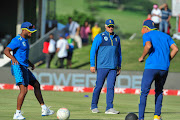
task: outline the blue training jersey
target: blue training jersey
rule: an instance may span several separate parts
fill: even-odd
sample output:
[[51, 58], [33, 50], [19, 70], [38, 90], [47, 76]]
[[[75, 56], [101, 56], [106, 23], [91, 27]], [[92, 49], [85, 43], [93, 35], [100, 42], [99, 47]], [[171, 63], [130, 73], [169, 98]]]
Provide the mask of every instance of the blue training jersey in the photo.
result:
[[168, 70], [170, 65], [170, 46], [175, 43], [171, 37], [165, 33], [155, 30], [153, 30], [149, 32], [144, 34], [143, 37], [143, 46], [145, 46], [145, 43], [148, 41], [150, 41], [152, 45], [151, 49], [149, 51], [149, 56], [146, 61], [145, 65], [145, 69], [153, 69]]
[[106, 31], [104, 32], [99, 34], [95, 37], [91, 48], [90, 55], [90, 63], [91, 67], [95, 67], [95, 55], [96, 57], [96, 67], [99, 68], [103, 68], [116, 69], [117, 67], [121, 67], [121, 62], [122, 60], [121, 55], [121, 51], [120, 38], [116, 34], [110, 35], [110, 33]]
[[22, 37], [19, 35], [16, 36], [16, 37], [12, 39], [10, 43], [9, 43], [7, 47], [11, 48], [13, 52], [13, 55], [20, 64], [25, 66], [28, 67], [29, 63], [28, 65], [29, 50], [29, 46], [28, 39], [26, 39]]

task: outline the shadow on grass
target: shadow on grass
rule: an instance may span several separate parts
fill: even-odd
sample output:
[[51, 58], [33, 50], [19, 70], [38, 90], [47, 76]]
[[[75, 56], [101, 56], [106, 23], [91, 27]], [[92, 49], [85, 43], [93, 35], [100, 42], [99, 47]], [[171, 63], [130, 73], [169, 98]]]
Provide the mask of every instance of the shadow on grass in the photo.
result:
[[88, 62], [83, 63], [74, 67], [71, 68], [73, 69], [78, 69], [79, 68], [90, 64], [89, 60]]

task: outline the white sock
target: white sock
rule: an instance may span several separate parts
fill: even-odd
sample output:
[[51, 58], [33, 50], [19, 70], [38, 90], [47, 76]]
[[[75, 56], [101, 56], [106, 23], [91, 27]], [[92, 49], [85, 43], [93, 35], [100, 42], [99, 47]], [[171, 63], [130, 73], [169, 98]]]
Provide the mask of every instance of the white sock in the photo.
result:
[[22, 113], [21, 112], [21, 110], [16, 110], [16, 114]]
[[42, 109], [46, 110], [47, 108], [45, 104], [40, 106], [42, 107]]

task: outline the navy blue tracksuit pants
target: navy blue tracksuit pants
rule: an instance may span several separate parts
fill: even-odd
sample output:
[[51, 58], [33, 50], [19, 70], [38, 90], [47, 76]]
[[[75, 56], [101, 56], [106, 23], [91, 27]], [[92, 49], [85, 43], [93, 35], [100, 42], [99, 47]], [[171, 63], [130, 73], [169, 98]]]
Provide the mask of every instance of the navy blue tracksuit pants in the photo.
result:
[[99, 98], [100, 93], [105, 81], [106, 76], [107, 78], [107, 90], [106, 101], [107, 105], [106, 110], [111, 109], [109, 108], [113, 108], [114, 91], [115, 82], [116, 80], [117, 70], [115, 69], [110, 69], [101, 68], [97, 69], [97, 77], [95, 89], [94, 88], [93, 94], [91, 106], [91, 109], [98, 108], [97, 106]]
[[161, 114], [162, 103], [163, 97], [163, 87], [166, 81], [167, 75], [168, 75], [168, 71], [155, 69], [145, 69], [143, 75], [141, 86], [140, 105], [139, 103], [139, 120], [144, 120], [144, 115], [146, 104], [147, 96], [150, 90], [152, 82], [155, 80], [155, 111], [154, 115], [156, 115], [160, 116]]

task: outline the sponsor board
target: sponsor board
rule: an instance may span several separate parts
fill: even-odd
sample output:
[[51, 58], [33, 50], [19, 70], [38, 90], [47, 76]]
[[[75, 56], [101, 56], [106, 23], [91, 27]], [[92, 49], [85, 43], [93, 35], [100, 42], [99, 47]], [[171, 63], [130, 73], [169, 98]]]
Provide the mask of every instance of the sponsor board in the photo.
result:
[[[65, 86], [49, 85], [41, 85], [41, 90], [55, 91], [64, 92], [74, 92], [85, 93], [89, 92], [87, 93], [92, 93], [94, 88], [92, 87], [79, 87], [69, 86]], [[141, 89], [125, 88], [115, 88], [115, 93], [118, 94], [135, 94], [139, 95], [141, 91], [139, 90]], [[14, 84], [0, 84], [0, 90], [9, 90], [7, 89], [14, 90], [19, 90], [18, 86], [17, 86]], [[164, 91], [163, 89], [163, 95], [167, 95], [180, 96], [180, 90], [169, 90], [165, 89]], [[149, 93], [150, 95], [154, 95], [155, 94], [154, 89], [151, 89]], [[107, 92], [107, 88], [102, 88], [101, 93], [105, 93]], [[32, 86], [28, 86], [29, 91], [30, 90], [33, 90], [33, 87]]]
[[[77, 70], [79, 69], [74, 70], [68, 69], [69, 70], [61, 69], [38, 69], [38, 68], [33, 71], [32, 71], [35, 76], [42, 86], [43, 85], [54, 85], [59, 87], [55, 88], [56, 89], [63, 89], [58, 86], [66, 86], [85, 87], [90, 88], [95, 86], [96, 78], [96, 74], [91, 73], [89, 70]], [[116, 81], [115, 88], [122, 88], [120, 89], [127, 88], [140, 89], [141, 85], [141, 82], [143, 71], [121, 71], [121, 74], [117, 77]], [[180, 85], [179, 87], [180, 82], [179, 77], [180, 79], [180, 74], [178, 73], [169, 73], [165, 84], [164, 89], [173, 89], [175, 90], [180, 89]], [[10, 68], [10, 67], [4, 67], [0, 69], [0, 74], [1, 78], [0, 83], [12, 84], [16, 84], [15, 83], [14, 77], [11, 75]], [[152, 85], [152, 89], [154, 89], [154, 82]], [[106, 87], [106, 81], [104, 84], [104, 87]]]

